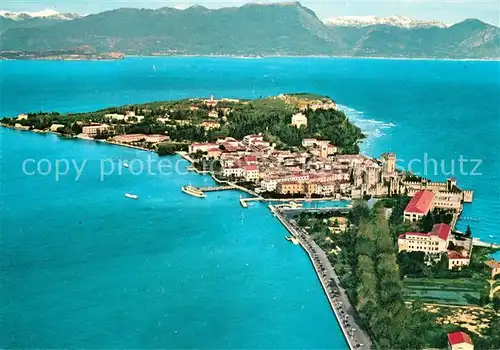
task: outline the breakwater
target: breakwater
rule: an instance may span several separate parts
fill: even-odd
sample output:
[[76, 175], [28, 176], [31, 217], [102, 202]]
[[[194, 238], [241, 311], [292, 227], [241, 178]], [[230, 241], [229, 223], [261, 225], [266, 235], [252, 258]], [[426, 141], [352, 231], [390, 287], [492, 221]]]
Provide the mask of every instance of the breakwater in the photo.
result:
[[300, 245], [308, 255], [331, 307], [335, 315], [350, 349], [372, 349], [372, 344], [371, 339], [358, 322], [357, 312], [350, 302], [346, 292], [341, 286], [340, 280], [325, 253], [304, 230], [297, 226], [293, 223], [288, 221], [281, 211], [270, 204], [269, 208], [278, 219], [289, 232], [294, 237], [298, 240]]

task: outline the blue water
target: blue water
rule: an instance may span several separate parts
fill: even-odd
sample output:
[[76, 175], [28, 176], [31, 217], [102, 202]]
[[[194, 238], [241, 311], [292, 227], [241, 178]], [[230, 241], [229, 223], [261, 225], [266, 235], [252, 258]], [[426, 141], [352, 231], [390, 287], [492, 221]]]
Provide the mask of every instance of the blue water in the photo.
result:
[[[59, 140], [56, 136], [0, 129], [3, 144], [2, 173], [2, 238], [1, 273], [2, 316], [5, 321], [0, 334], [0, 347], [5, 348], [278, 348], [346, 348], [343, 337], [306, 254], [284, 239], [286, 232], [263, 203], [244, 210], [238, 203], [239, 194], [235, 192], [213, 193], [203, 200], [185, 195], [179, 190], [182, 184], [213, 185], [210, 178], [192, 174], [133, 175], [140, 167], [137, 161], [119, 175], [118, 159], [138, 159], [146, 162], [149, 155], [155, 161], [151, 169], [157, 173], [157, 157], [148, 153], [90, 141]], [[53, 176], [25, 175], [20, 165], [26, 158], [49, 159], [54, 167], [57, 159], [73, 159], [79, 166], [87, 159], [81, 177], [76, 181], [77, 172], [72, 170], [57, 182]], [[115, 173], [100, 180], [101, 159], [115, 161]], [[178, 163], [181, 174], [185, 172], [186, 163], [177, 157], [170, 157], [173, 167]], [[126, 192], [138, 194], [138, 201], [124, 198]], [[31, 173], [37, 168], [29, 164], [26, 170]], [[47, 164], [42, 162], [41, 171], [45, 173]], [[111, 170], [111, 161], [103, 169]]]
[[[185, 196], [178, 189], [183, 183], [210, 184], [210, 179], [196, 175], [134, 176], [123, 169], [100, 181], [100, 159], [147, 159], [149, 153], [90, 142], [61, 140], [52, 135], [41, 135], [0, 129], [1, 146], [2, 236], [1, 275], [2, 317], [5, 321], [0, 336], [0, 347], [95, 347], [302, 348], [345, 348], [344, 341], [306, 255], [283, 239], [286, 232], [261, 203], [244, 210], [238, 205], [238, 192], [211, 194], [205, 201]], [[480, 219], [470, 224], [475, 237], [500, 242], [498, 219], [500, 213], [499, 162], [500, 70], [498, 62], [419, 61], [287, 58], [252, 60], [200, 58], [132, 58], [121, 61], [80, 62], [0, 61], [0, 116], [39, 110], [86, 111], [113, 105], [199, 96], [256, 97], [303, 90], [332, 96], [370, 136], [362, 146], [364, 152], [376, 156], [390, 149], [403, 159], [424, 158], [444, 159], [447, 171], [453, 158], [482, 159], [481, 176], [455, 175], [462, 186], [477, 191], [473, 205], [466, 205], [464, 216]], [[78, 165], [88, 158], [82, 177], [76, 182], [74, 169], [56, 182], [54, 176], [25, 176], [20, 165], [26, 158], [55, 160], [74, 159]], [[140, 195], [138, 202], [124, 198], [125, 191]], [[440, 172], [426, 175], [439, 181], [447, 176]]]

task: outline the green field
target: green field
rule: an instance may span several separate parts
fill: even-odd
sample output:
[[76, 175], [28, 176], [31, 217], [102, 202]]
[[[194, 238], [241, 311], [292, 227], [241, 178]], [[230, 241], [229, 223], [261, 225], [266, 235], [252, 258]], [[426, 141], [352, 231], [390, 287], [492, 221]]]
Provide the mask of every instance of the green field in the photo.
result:
[[403, 281], [405, 299], [409, 301], [419, 299], [425, 302], [441, 304], [466, 305], [476, 305], [481, 293], [487, 290], [487, 282], [483, 280], [471, 279], [414, 279], [408, 278]]

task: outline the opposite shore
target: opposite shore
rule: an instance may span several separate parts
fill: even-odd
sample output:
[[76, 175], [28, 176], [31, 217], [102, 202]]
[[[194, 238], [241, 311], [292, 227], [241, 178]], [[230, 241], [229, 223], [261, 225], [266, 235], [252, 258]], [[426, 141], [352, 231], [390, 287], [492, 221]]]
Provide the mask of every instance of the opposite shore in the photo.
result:
[[117, 61], [129, 58], [150, 58], [154, 59], [163, 58], [217, 58], [242, 59], [261, 59], [284, 58], [305, 58], [328, 59], [342, 59], [365, 60], [381, 60], [424, 61], [434, 61], [481, 62], [496, 62], [500, 61], [500, 58], [443, 58], [421, 57], [399, 57], [367, 56], [353, 56], [331, 55], [245, 55], [220, 55], [190, 54], [184, 55], [125, 55], [119, 58], [111, 58], [107, 57], [97, 58], [98, 57], [90, 58], [80, 57], [76, 58], [66, 57], [51, 57], [47, 58], [41, 57], [35, 57], [31, 58], [27, 57], [7, 58], [0, 57], [0, 60], [11, 60], [58, 61]]

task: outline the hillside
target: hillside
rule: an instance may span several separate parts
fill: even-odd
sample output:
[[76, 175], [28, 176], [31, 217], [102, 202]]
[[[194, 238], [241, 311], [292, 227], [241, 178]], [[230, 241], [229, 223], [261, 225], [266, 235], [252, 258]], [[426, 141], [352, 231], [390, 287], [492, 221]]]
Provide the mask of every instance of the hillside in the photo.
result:
[[329, 26], [333, 31], [344, 40], [345, 44], [351, 48], [351, 55], [357, 56], [404, 57], [468, 58], [500, 58], [500, 29], [489, 24], [474, 19], [470, 19], [449, 27], [440, 27], [436, 26], [407, 28], [402, 26], [390, 25], [346, 26]]
[[157, 55], [301, 55], [454, 58], [500, 58], [500, 29], [487, 23], [472, 19], [450, 26], [437, 22], [421, 22], [405, 17], [338, 18], [325, 24], [309, 9], [296, 2], [276, 4], [248, 4], [241, 7], [230, 7], [213, 10], [200, 6], [195, 6], [182, 10], [167, 7], [156, 10], [123, 8], [69, 20], [61, 20], [57, 18], [33, 18], [17, 21], [0, 17], [0, 39], [2, 51], [46, 51], [79, 49], [90, 52], [120, 51], [126, 54]]
[[55, 17], [41, 18], [34, 17], [32, 18], [28, 18], [21, 20], [16, 20], [9, 18], [0, 16], [0, 33], [2, 33], [9, 29], [14, 28], [34, 28], [38, 27], [51, 26], [60, 23], [67, 21], [65, 20]]
[[1, 38], [3, 50], [26, 50], [69, 49], [85, 45], [91, 46], [98, 51], [121, 51], [128, 54], [258, 54], [265, 55], [288, 54], [338, 54], [338, 48], [342, 46], [340, 41], [316, 16], [313, 12], [297, 3], [258, 5], [250, 4], [245, 6], [212, 10], [199, 6], [191, 7], [185, 10], [166, 8], [156, 10], [136, 9], [121, 9], [109, 11], [44, 28], [17, 28], [6, 31]]

